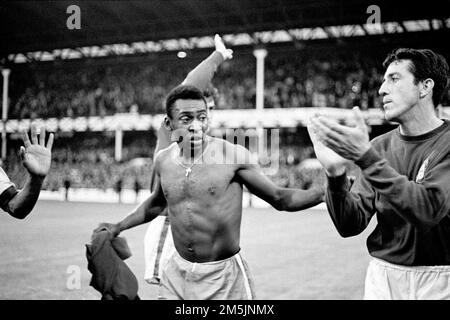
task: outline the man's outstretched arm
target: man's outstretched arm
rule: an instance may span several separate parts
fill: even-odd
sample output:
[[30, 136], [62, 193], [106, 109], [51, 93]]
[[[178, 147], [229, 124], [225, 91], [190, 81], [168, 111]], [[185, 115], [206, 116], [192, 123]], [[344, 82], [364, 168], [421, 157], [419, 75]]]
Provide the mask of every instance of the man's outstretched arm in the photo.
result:
[[258, 166], [254, 165], [238, 171], [238, 176], [251, 193], [266, 201], [276, 209], [279, 211], [300, 211], [314, 206], [322, 202], [324, 197], [324, 187], [316, 186], [306, 190], [287, 188], [282, 188], [275, 185], [268, 177], [263, 174]]
[[6, 195], [5, 201], [2, 201], [2, 208], [12, 216], [19, 219], [24, 219], [33, 209], [38, 199], [43, 182], [50, 169], [51, 161], [51, 151], [54, 135], [50, 134], [47, 144], [45, 144], [45, 135], [46, 137], [45, 127], [42, 126], [38, 141], [36, 126], [31, 126], [31, 143], [30, 141], [27, 132], [22, 132], [22, 138], [25, 144], [20, 149], [20, 154], [24, 166], [27, 170], [29, 175], [23, 189], [17, 191], [13, 186], [4, 191], [8, 194], [2, 194], [2, 197]]
[[152, 193], [148, 199], [143, 202], [135, 209], [130, 213], [124, 219], [117, 223], [100, 223], [98, 227], [94, 231], [94, 233], [106, 229], [112, 232], [114, 236], [118, 235], [123, 231], [137, 226], [151, 221], [155, 218], [166, 208], [167, 204], [160, 182], [157, 163], [155, 163], [156, 177], [156, 181], [153, 193]]
[[[311, 188], [307, 190], [288, 188], [282, 188], [274, 184], [268, 177], [263, 174], [259, 165], [254, 163], [243, 164], [237, 172], [238, 177], [251, 193], [266, 201], [276, 209], [279, 211], [300, 211], [315, 206], [323, 201], [325, 193], [325, 186], [316, 184]], [[239, 152], [241, 154], [249, 152], [244, 148], [238, 146]], [[248, 153], [247, 159], [250, 159]]]

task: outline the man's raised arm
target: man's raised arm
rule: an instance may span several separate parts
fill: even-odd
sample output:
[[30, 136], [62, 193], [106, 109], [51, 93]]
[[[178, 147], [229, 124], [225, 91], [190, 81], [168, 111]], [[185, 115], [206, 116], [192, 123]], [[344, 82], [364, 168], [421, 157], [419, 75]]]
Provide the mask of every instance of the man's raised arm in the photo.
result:
[[361, 233], [369, 224], [371, 218], [375, 213], [374, 199], [375, 195], [371, 187], [360, 176], [352, 187], [352, 191], [350, 191], [350, 183], [346, 173], [346, 164], [350, 162], [345, 159], [323, 144], [318, 137], [315, 126], [309, 123], [307, 127], [315, 152], [317, 158], [321, 163], [325, 169], [328, 179], [328, 185], [325, 199], [330, 216], [337, 230], [342, 237], [347, 237], [354, 236]]
[[18, 219], [24, 219], [33, 209], [38, 199], [43, 182], [50, 169], [51, 161], [51, 150], [54, 137], [53, 133], [50, 134], [47, 144], [45, 142], [46, 132], [44, 127], [42, 127], [38, 139], [37, 128], [33, 124], [31, 127], [31, 142], [28, 136], [27, 132], [22, 132], [22, 137], [24, 144], [20, 149], [20, 155], [24, 166], [29, 174], [26, 182], [24, 186], [21, 190], [17, 190], [12, 186], [3, 192], [1, 196], [1, 207], [12, 216]]
[[192, 85], [198, 87], [201, 91], [207, 89], [219, 65], [224, 61], [228, 59], [232, 59], [233, 50], [226, 48], [220, 36], [216, 34], [214, 39], [215, 41], [215, 51], [192, 70], [189, 73], [185, 79], [182, 83], [182, 85]]

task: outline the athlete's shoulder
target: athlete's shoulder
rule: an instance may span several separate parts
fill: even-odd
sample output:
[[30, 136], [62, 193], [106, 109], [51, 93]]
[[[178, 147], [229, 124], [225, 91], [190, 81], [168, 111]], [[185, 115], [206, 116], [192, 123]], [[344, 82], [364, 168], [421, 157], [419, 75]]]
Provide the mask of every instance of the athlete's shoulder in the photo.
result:
[[174, 142], [167, 147], [156, 152], [154, 159], [155, 165], [160, 162], [163, 161], [165, 161], [167, 157], [169, 157], [174, 151], [174, 150], [178, 148], [178, 145]]
[[215, 146], [224, 147], [226, 148], [234, 146], [233, 145], [233, 144], [222, 138], [220, 138], [212, 136], [208, 136], [210, 143], [211, 143]]
[[450, 144], [447, 142], [450, 141], [450, 120], [446, 119], [443, 119], [444, 123], [443, 122], [444, 129], [442, 130], [442, 134], [439, 134], [435, 146], [438, 146], [440, 157], [443, 158], [450, 159]]
[[218, 143], [222, 144], [222, 149], [224, 152], [224, 158], [226, 159], [226, 163], [238, 165], [238, 167], [247, 167], [250, 165], [258, 165], [258, 160], [256, 155], [251, 153], [246, 147], [239, 144], [235, 144], [223, 139], [218, 139]]
[[239, 144], [235, 144], [228, 141], [224, 139], [215, 137], [211, 137], [210, 139], [212, 139], [210, 141], [214, 146], [222, 148], [226, 153], [239, 154], [245, 154], [249, 153], [249, 150], [243, 146]]

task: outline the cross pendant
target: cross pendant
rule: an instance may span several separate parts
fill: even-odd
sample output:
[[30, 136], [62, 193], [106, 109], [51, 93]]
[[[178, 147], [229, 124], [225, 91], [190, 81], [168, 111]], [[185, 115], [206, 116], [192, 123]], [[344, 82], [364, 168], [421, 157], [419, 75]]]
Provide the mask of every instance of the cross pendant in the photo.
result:
[[186, 175], [184, 176], [188, 177], [190, 172], [192, 171], [191, 168], [187, 168], [186, 171]]

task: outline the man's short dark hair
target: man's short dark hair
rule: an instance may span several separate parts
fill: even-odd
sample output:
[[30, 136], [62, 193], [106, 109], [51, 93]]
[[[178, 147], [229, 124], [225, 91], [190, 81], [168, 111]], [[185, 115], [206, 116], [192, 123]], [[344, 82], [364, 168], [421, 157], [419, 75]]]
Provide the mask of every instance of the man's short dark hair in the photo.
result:
[[179, 85], [170, 91], [166, 98], [165, 106], [166, 108], [166, 113], [168, 117], [172, 118], [172, 112], [174, 107], [177, 100], [202, 100], [205, 104], [206, 108], [207, 104], [206, 100], [201, 90], [194, 86], [190, 85]]
[[410, 60], [409, 70], [413, 75], [415, 79], [415, 84], [428, 78], [430, 78], [434, 81], [434, 85], [432, 97], [434, 106], [438, 106], [449, 83], [449, 67], [445, 59], [442, 55], [436, 53], [429, 49], [398, 48], [392, 51], [387, 57], [383, 63], [383, 67], [387, 68], [392, 62], [400, 60]]

